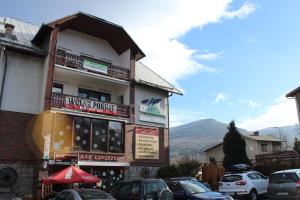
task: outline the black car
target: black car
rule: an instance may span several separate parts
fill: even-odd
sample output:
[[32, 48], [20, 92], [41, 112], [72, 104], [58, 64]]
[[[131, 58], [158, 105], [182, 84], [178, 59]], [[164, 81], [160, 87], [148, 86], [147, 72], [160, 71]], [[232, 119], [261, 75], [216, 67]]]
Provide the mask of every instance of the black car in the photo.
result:
[[205, 186], [209, 189], [212, 190], [209, 184], [203, 182], [199, 180], [194, 177], [172, 177], [174, 178], [169, 178], [168, 181], [182, 181], [184, 180], [197, 181], [204, 185]]
[[120, 182], [113, 186], [111, 193], [113, 197], [117, 199], [118, 200], [138, 200], [142, 199], [147, 200], [159, 200], [157, 199], [173, 200], [173, 195], [164, 181], [165, 180], [159, 179], [139, 179], [141, 180], [136, 180], [124, 181]]
[[198, 181], [188, 180], [180, 180], [178, 181], [168, 181], [166, 182], [168, 186], [173, 193], [174, 197], [174, 200], [183, 200], [187, 199], [192, 200], [205, 200], [209, 199], [228, 200], [234, 200], [231, 196], [223, 194], [218, 192], [214, 192], [209, 189]]

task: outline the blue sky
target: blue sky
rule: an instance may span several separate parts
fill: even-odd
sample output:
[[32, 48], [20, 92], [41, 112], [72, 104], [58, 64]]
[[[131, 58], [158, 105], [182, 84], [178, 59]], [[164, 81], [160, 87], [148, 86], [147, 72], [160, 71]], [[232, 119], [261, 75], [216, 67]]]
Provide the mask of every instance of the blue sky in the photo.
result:
[[189, 0], [141, 1], [131, 0], [125, 1], [119, 0], [103, 1], [105, 0], [73, 1], [64, 0], [42, 1], [21, 1], [11, 0], [2, 2], [0, 9], [1, 16], [14, 17], [38, 25], [64, 16], [80, 10], [114, 22], [123, 26], [148, 56], [141, 61], [184, 91], [184, 96], [174, 95], [171, 99], [171, 125], [175, 126], [204, 118], [212, 118], [227, 123], [233, 119], [242, 127], [251, 130], [272, 126], [279, 126], [297, 123], [295, 104], [294, 101], [281, 97], [289, 91], [300, 85], [300, 42], [299, 38], [300, 32], [299, 20], [300, 16], [300, 1], [295, 0], [285, 1], [273, 1], [269, 0], [249, 1], [212, 0], [208, 1]]

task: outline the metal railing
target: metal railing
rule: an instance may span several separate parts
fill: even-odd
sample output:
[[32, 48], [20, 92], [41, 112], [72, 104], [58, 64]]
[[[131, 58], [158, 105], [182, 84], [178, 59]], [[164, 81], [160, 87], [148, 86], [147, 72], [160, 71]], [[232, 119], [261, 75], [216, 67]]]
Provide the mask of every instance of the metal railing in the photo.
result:
[[[65, 101], [66, 97], [73, 97], [78, 98], [84, 100], [90, 100], [88, 99], [82, 98], [75, 96], [62, 94], [53, 92], [51, 98], [51, 107], [58, 108], [66, 108], [66, 106]], [[127, 118], [129, 118], [129, 106], [127, 105], [111, 103], [117, 106], [116, 115], [113, 116], [115, 116]], [[101, 101], [97, 101], [95, 102], [99, 102]], [[83, 111], [81, 112], [85, 112], [87, 111]], [[93, 101], [95, 101], [94, 99]], [[108, 101], [107, 103], [109, 103]]]
[[[107, 73], [96, 72], [96, 71], [86, 69], [83, 65], [85, 57], [84, 56], [80, 56], [65, 52], [64, 50], [58, 49], [57, 49], [56, 53], [56, 57], [55, 64], [72, 68], [84, 71], [89, 71], [96, 74], [100, 74], [106, 76], [124, 80], [130, 80], [130, 70], [118, 66], [112, 65], [108, 65], [107, 68]], [[93, 61], [98, 62], [94, 58]], [[100, 61], [98, 61], [99, 63], [103, 63]], [[87, 59], [90, 60], [92, 59]]]

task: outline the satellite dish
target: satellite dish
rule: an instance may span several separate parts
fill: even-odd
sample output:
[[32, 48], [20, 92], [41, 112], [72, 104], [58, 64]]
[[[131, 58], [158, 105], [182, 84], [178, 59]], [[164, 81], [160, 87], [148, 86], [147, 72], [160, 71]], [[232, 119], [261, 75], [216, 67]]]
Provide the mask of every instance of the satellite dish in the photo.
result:
[[10, 167], [5, 167], [0, 170], [0, 186], [9, 187], [13, 186], [16, 183], [17, 179], [17, 174], [16, 170]]

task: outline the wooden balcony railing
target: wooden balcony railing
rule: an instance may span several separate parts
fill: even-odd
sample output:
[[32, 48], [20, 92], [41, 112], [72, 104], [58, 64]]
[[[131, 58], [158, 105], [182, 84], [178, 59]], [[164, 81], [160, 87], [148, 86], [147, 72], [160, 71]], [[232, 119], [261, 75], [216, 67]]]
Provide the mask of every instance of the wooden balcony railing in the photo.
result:
[[89, 58], [68, 53], [63, 50], [59, 49], [57, 49], [56, 54], [56, 58], [55, 62], [56, 64], [68, 67], [73, 68], [84, 71], [88, 71], [106, 76], [124, 80], [130, 80], [130, 70], [117, 66], [109, 64], [106, 63], [105, 69], [101, 71], [97, 70], [92, 70], [89, 68], [88, 70], [84, 65], [84, 61], [87, 60], [91, 61], [91, 60], [95, 63], [103, 64], [104, 62]]
[[51, 107], [58, 108], [62, 108], [83, 112], [87, 112], [99, 114], [111, 115], [120, 117], [129, 118], [129, 106], [127, 105], [117, 104], [108, 102], [104, 102], [88, 99], [78, 97], [74, 96], [57, 93], [52, 93], [51, 102]]

